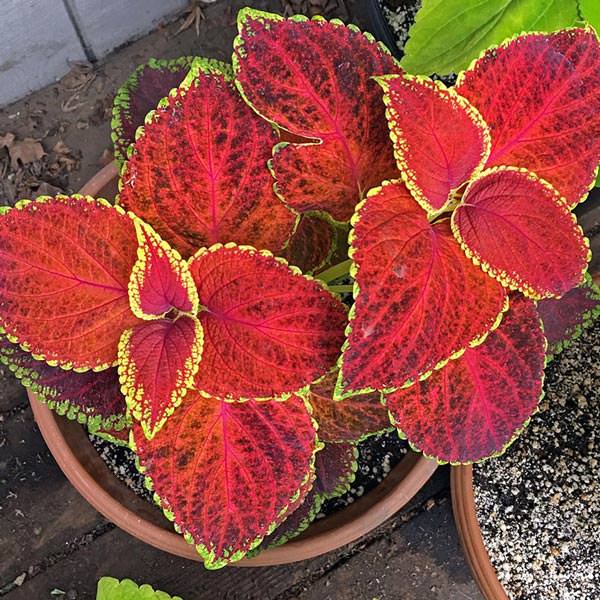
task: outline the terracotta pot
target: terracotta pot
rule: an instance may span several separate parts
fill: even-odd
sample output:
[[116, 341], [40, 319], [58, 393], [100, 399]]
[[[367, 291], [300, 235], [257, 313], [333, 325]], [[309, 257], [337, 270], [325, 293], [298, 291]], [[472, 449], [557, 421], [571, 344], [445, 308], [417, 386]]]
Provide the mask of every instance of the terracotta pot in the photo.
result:
[[476, 513], [473, 485], [473, 469], [471, 465], [452, 467], [451, 476], [451, 491], [453, 511], [461, 543], [475, 580], [486, 600], [510, 600], [498, 578], [485, 546]]
[[[91, 444], [83, 427], [77, 423], [56, 415], [30, 393], [29, 397], [37, 424], [50, 450], [63, 472], [84, 498], [109, 520], [138, 539], [167, 552], [197, 561], [202, 560], [192, 546], [184, 541], [183, 537], [175, 533], [171, 524], [158, 509], [139, 497], [113, 475]], [[437, 464], [413, 452], [409, 453], [376, 488], [344, 509], [313, 524], [302, 535], [280, 547], [270, 549], [251, 559], [244, 559], [234, 564], [238, 566], [263, 566], [287, 563], [306, 559], [334, 550], [363, 536], [392, 516], [418, 492], [437, 468]], [[114, 197], [117, 169], [113, 162], [104, 168], [81, 189], [81, 193], [104, 197]]]

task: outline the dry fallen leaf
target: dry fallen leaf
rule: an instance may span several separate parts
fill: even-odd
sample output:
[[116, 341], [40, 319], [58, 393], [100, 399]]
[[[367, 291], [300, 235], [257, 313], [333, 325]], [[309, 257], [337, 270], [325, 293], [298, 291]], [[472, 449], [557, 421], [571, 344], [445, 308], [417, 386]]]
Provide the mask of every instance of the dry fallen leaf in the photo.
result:
[[25, 165], [41, 159], [46, 154], [41, 143], [39, 141], [32, 138], [26, 138], [20, 141], [13, 141], [11, 145], [8, 148], [11, 161], [11, 167], [15, 170], [19, 168], [19, 163]]
[[11, 147], [14, 141], [15, 137], [15, 135], [9, 132], [4, 135], [0, 136], [0, 147], [5, 147], [9, 148]]
[[112, 151], [108, 149], [104, 149], [101, 156], [100, 157], [97, 164], [103, 167], [113, 161], [114, 157], [114, 155]]
[[40, 185], [36, 191], [36, 195], [41, 196], [51, 196], [53, 197], [59, 194], [63, 194], [66, 192], [63, 189], [48, 183], [43, 180]]

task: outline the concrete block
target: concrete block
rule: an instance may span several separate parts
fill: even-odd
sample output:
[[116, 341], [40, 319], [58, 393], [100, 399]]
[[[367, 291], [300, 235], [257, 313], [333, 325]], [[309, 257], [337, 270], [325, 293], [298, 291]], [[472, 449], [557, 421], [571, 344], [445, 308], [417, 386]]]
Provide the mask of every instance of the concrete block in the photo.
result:
[[97, 58], [103, 57], [113, 49], [132, 39], [140, 36], [154, 29], [160, 21], [182, 9], [188, 4], [188, 0], [66, 0], [71, 7], [85, 42], [93, 51]]
[[2, 15], [0, 22], [0, 106], [5, 105], [57, 80], [69, 70], [68, 60], [85, 60], [85, 55], [69, 19], [62, 0], [1, 0]]

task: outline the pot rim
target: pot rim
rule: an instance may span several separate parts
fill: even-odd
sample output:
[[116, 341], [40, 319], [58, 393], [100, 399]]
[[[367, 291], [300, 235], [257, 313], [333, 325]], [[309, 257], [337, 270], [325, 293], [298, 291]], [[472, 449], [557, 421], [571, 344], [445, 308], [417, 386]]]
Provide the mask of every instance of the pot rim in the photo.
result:
[[[86, 427], [53, 412], [28, 390], [28, 394], [36, 422], [47, 445], [59, 466], [71, 483], [88, 502], [110, 521], [133, 536], [155, 547], [172, 554], [197, 561], [203, 560], [193, 546], [171, 528], [170, 523], [160, 510], [139, 497], [110, 471], [87, 437]], [[342, 510], [311, 524], [306, 532], [283, 545], [267, 549], [257, 556], [236, 562], [233, 566], [251, 567], [283, 564], [315, 557], [343, 546], [363, 536], [392, 516], [412, 499], [428, 480], [437, 468], [436, 462], [410, 451], [378, 486]], [[140, 503], [146, 503], [148, 516], [140, 515]], [[132, 507], [125, 505], [123, 499], [131, 501]], [[103, 475], [103, 485], [97, 480]], [[82, 447], [87, 442], [88, 447]]]
[[[84, 427], [53, 412], [28, 390], [28, 394], [36, 422], [47, 445], [64, 474], [84, 498], [109, 520], [138, 539], [169, 553], [197, 561], [203, 560], [192, 546], [173, 530], [167, 519], [112, 474], [88, 439]], [[439, 464], [411, 450], [378, 486], [342, 510], [311, 524], [306, 532], [283, 545], [265, 550], [260, 555], [233, 563], [234, 566], [253, 567], [283, 564], [311, 558], [338, 548], [363, 536], [392, 516], [410, 501], [432, 476]], [[117, 164], [113, 161], [105, 166], [82, 187], [79, 194], [96, 196], [120, 174]], [[102, 486], [93, 475], [93, 471], [104, 478]], [[122, 501], [123, 497], [129, 501], [127, 507]]]
[[452, 466], [451, 475], [451, 494], [453, 511], [459, 536], [460, 542], [475, 580], [486, 600], [509, 600], [493, 566], [484, 542], [476, 511], [473, 482], [473, 465]]

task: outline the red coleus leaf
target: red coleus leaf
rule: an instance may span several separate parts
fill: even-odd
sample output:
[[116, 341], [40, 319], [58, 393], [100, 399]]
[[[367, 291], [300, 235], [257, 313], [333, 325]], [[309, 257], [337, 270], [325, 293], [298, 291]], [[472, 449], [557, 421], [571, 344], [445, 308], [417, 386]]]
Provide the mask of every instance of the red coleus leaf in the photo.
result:
[[358, 452], [354, 444], [325, 444], [323, 449], [316, 453], [315, 468], [316, 477], [312, 488], [302, 503], [292, 512], [288, 515], [284, 522], [273, 531], [269, 536], [265, 537], [258, 550], [281, 545], [305, 531], [318, 514], [324, 501], [333, 498], [340, 496], [347, 492], [355, 478], [355, 474], [358, 467], [357, 460]]
[[355, 263], [355, 303], [351, 312], [350, 329], [344, 349], [336, 397], [380, 389], [399, 387], [437, 367], [457, 353], [480, 342], [497, 324], [506, 301], [504, 288], [468, 260], [453, 237], [448, 218], [432, 224], [402, 182], [388, 182], [371, 191], [353, 219], [354, 230], [351, 236], [351, 255]]
[[379, 392], [355, 395], [342, 401], [333, 401], [334, 389], [339, 373], [335, 371], [328, 374], [317, 382], [311, 385], [308, 400], [313, 409], [313, 417], [319, 425], [319, 439], [325, 442], [357, 442], [368, 436], [381, 432], [391, 427], [386, 410], [381, 404]]
[[149, 478], [165, 512], [204, 558], [206, 568], [217, 568], [241, 558], [258, 544], [301, 493], [309, 492], [303, 484], [309, 478], [314, 467], [314, 453], [318, 447], [313, 422], [302, 400], [295, 396], [284, 402], [260, 402], [230, 403], [203, 396], [191, 390], [182, 406], [169, 419], [152, 440], [147, 440], [140, 427], [134, 423], [133, 434], [140, 465]]
[[143, 431], [148, 438], [152, 438], [164, 424], [166, 420], [181, 403], [188, 390], [193, 384], [202, 353], [203, 331], [198, 319], [194, 317], [182, 315], [174, 320], [162, 319], [144, 323], [124, 332], [119, 345], [119, 375], [123, 391], [132, 416], [141, 423]]
[[128, 282], [138, 246], [133, 222], [120, 208], [116, 208], [101, 200], [78, 196], [53, 198], [43, 197], [34, 202], [22, 203], [15, 208], [0, 216], [0, 322], [11, 340], [20, 343], [30, 351], [51, 363], [83, 369], [103, 369], [115, 364], [119, 337], [123, 331], [139, 322], [130, 309], [128, 297]]
[[533, 298], [560, 296], [579, 284], [590, 258], [589, 245], [566, 202], [553, 187], [530, 172], [511, 167], [496, 167], [486, 171], [467, 187], [461, 203], [452, 214], [452, 227], [455, 235], [468, 255], [487, 272], [508, 287], [519, 290]]
[[537, 308], [544, 327], [544, 331], [548, 344], [548, 355], [558, 355], [562, 350], [570, 345], [571, 341], [579, 336], [584, 328], [590, 326], [595, 319], [600, 315], [600, 289], [594, 284], [590, 275], [586, 274], [584, 282], [578, 287], [571, 290], [559, 299], [546, 299], [538, 302]]
[[487, 125], [475, 108], [452, 89], [447, 89], [442, 83], [425, 78], [405, 75], [401, 76], [385, 76], [377, 79], [385, 91], [384, 100], [387, 107], [386, 113], [399, 169], [407, 186], [416, 200], [429, 214], [441, 211], [453, 201], [453, 193], [486, 163], [490, 150], [490, 135]]
[[337, 237], [336, 230], [330, 222], [316, 215], [303, 215], [296, 229], [282, 255], [289, 263], [300, 268], [305, 273], [309, 273], [319, 269], [328, 262], [335, 248]]
[[177, 91], [163, 102], [147, 121], [143, 131], [136, 141], [133, 154], [123, 169], [119, 202], [153, 227], [163, 238], [187, 257], [199, 248], [218, 242], [246, 243], [278, 252], [289, 238], [293, 230], [296, 217], [274, 194], [272, 177], [265, 167], [278, 136], [267, 123], [257, 117], [238, 94], [231, 80], [230, 66], [214, 61], [197, 58], [188, 76]]
[[139, 219], [134, 220], [139, 243], [138, 258], [132, 270], [129, 286], [129, 295], [132, 312], [141, 319], [148, 320], [162, 318], [172, 309], [187, 313], [195, 314], [198, 309], [198, 298], [196, 289], [187, 264], [176, 251], [163, 241], [153, 229]]
[[17, 344], [13, 344], [3, 337], [0, 341], [0, 359], [19, 380], [50, 408], [59, 414], [86, 424], [90, 431], [95, 431], [101, 428], [123, 428], [126, 422], [125, 411], [125, 400], [120, 391], [119, 381], [116, 368], [107, 369], [99, 373], [91, 371], [81, 373], [50, 366], [46, 362], [34, 359], [31, 354], [21, 349]]
[[155, 109], [162, 98], [168, 95], [171, 89], [178, 87], [187, 74], [195, 57], [182, 57], [171, 60], [164, 60], [150, 59], [147, 63], [140, 65], [122, 87], [118, 90], [114, 100], [112, 115], [112, 138], [114, 145], [115, 159], [122, 164], [127, 158], [127, 150], [134, 141], [137, 128], [143, 125], [145, 117], [151, 110]]
[[201, 367], [196, 378], [195, 387], [217, 397], [237, 399], [244, 398], [266, 398], [288, 394], [299, 390], [327, 372], [334, 364], [343, 341], [346, 312], [344, 305], [321, 285], [268, 254], [246, 247], [227, 245], [200, 250], [190, 261], [190, 269], [196, 283], [202, 310], [198, 315], [206, 333]]
[[391, 146], [386, 128], [380, 90], [372, 76], [402, 72], [390, 54], [369, 35], [362, 33], [353, 26], [345, 26], [339, 21], [309, 20], [297, 16], [287, 20], [277, 15], [246, 8], [238, 13], [239, 35], [234, 44], [234, 67], [237, 85], [253, 108], [266, 119], [293, 134], [317, 140], [312, 144], [280, 144], [275, 148], [272, 166], [277, 182], [277, 190], [288, 205], [300, 211], [323, 210], [339, 221], [346, 221], [351, 217], [354, 207], [368, 189], [394, 174], [395, 169]]
[[414, 446], [424, 453], [445, 462], [464, 463], [476, 461], [500, 453], [512, 440], [534, 412], [541, 395], [545, 360], [545, 341], [542, 327], [533, 301], [516, 295], [511, 302], [511, 306], [499, 328], [491, 333], [480, 346], [466, 350], [461, 357], [448, 363], [445, 367], [411, 387], [394, 392], [387, 396], [386, 403], [395, 424]]
[[333, 444], [325, 444], [323, 449], [316, 454], [315, 469], [316, 477], [314, 487], [317, 494], [323, 499], [331, 499], [344, 494], [350, 489], [350, 485], [354, 480], [358, 466], [357, 462], [358, 451], [355, 445], [350, 443], [335, 443]]
[[526, 168], [551, 183], [572, 207], [585, 196], [595, 180], [595, 172], [600, 160], [600, 47], [594, 30], [574, 28], [551, 34], [533, 34], [523, 35], [485, 53], [469, 70], [459, 75], [455, 90], [477, 108], [491, 129], [492, 147], [487, 166], [510, 165]]

